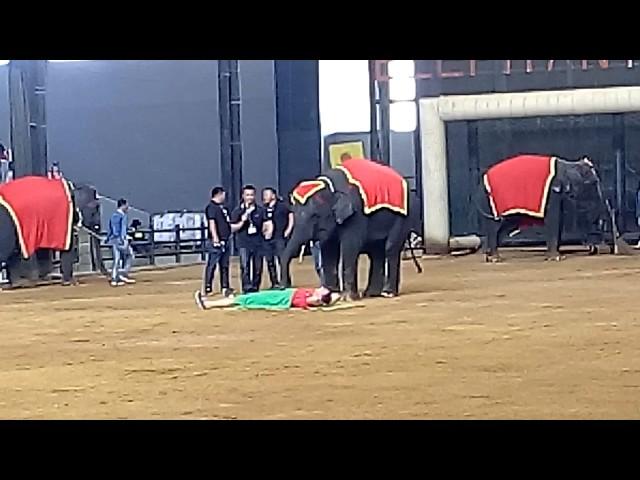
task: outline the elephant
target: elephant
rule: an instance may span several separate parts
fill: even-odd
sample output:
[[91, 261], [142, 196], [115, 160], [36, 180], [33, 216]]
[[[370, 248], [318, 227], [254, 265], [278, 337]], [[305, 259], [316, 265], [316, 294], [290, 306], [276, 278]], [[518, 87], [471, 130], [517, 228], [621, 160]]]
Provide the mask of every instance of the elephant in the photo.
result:
[[[527, 226], [538, 224], [544, 224], [547, 247], [546, 259], [559, 261], [565, 258], [559, 253], [564, 213], [568, 201], [576, 204], [587, 205], [588, 223], [592, 226], [591, 233], [595, 230], [601, 229], [607, 214], [606, 205], [603, 198], [598, 175], [593, 163], [586, 157], [574, 161], [555, 157], [531, 156], [525, 155], [505, 160], [504, 162], [514, 161], [513, 166], [518, 169], [516, 160], [525, 158], [548, 159], [553, 165], [547, 178], [538, 212], [525, 212], [521, 209], [514, 208], [511, 213], [498, 213], [493, 200], [497, 192], [496, 187], [501, 189], [500, 182], [492, 188], [488, 183], [487, 176], [491, 169], [483, 177], [484, 181], [479, 187], [477, 194], [477, 206], [481, 215], [485, 239], [484, 252], [486, 262], [496, 263], [502, 260], [498, 253], [498, 248], [501, 237], [506, 233]], [[510, 185], [501, 188], [512, 188], [519, 191], [529, 187], [534, 180], [524, 169], [522, 175], [509, 179]], [[596, 245], [590, 245], [590, 253], [594, 253]]]
[[[21, 251], [17, 229], [12, 216], [5, 205], [0, 204], [0, 266], [6, 265], [7, 281], [11, 286], [11, 277], [18, 276], [19, 272], [24, 269], [24, 262], [37, 261], [40, 276], [42, 277], [48, 274], [51, 267], [50, 249], [39, 249], [28, 259], [23, 258]], [[72, 205], [73, 217], [72, 222], [75, 227], [83, 227], [89, 230], [95, 235], [99, 234], [101, 226], [100, 219], [100, 206], [95, 187], [87, 185], [81, 185], [75, 186], [66, 180], [56, 180], [66, 182], [67, 190], [70, 194]], [[75, 239], [76, 235], [72, 234], [68, 249], [60, 251], [60, 264], [63, 285], [70, 285], [73, 275], [73, 264], [76, 250]], [[16, 179], [12, 183], [17, 186], [23, 179]], [[39, 177], [25, 177], [29, 178], [41, 178]]]
[[[318, 177], [321, 187], [303, 204], [293, 201], [294, 228], [290, 239], [281, 256], [283, 286], [291, 286], [290, 263], [302, 246], [312, 240], [319, 241], [320, 245], [325, 287], [339, 292], [338, 262], [342, 259], [343, 286], [342, 293], [344, 299], [359, 300], [357, 272], [359, 254], [366, 253], [370, 259], [368, 282], [364, 295], [368, 297], [393, 297], [399, 295], [400, 267], [401, 255], [405, 241], [412, 230], [420, 234], [419, 204], [415, 194], [407, 192], [407, 216], [384, 207], [366, 214], [363, 199], [357, 187], [350, 183], [345, 172], [339, 169], [330, 169], [325, 175]], [[414, 258], [417, 267], [421, 272], [421, 268]], [[349, 160], [361, 162], [366, 160]]]

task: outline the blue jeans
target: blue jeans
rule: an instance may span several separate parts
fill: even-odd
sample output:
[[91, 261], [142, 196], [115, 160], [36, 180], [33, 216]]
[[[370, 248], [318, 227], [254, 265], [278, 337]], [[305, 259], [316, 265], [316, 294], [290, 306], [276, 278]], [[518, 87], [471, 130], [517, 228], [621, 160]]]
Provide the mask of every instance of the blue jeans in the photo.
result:
[[111, 280], [114, 281], [118, 281], [123, 276], [127, 277], [131, 267], [133, 259], [133, 252], [129, 244], [119, 245], [112, 245], [113, 258], [113, 262]]
[[211, 241], [207, 240], [206, 244], [207, 260], [205, 271], [204, 284], [204, 290], [206, 294], [210, 294], [213, 289], [213, 283], [216, 267], [220, 265], [220, 283], [222, 291], [229, 289], [229, 268], [230, 246], [227, 244], [223, 246], [215, 247]]
[[314, 261], [314, 266], [318, 276], [322, 285], [324, 285], [324, 276], [322, 266], [322, 258], [320, 246], [319, 242], [312, 242], [310, 250]]

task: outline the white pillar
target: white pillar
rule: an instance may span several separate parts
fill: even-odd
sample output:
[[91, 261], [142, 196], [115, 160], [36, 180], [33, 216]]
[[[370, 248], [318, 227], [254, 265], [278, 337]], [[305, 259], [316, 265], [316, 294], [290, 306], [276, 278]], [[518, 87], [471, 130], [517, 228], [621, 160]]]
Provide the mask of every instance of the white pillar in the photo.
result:
[[422, 152], [422, 177], [425, 224], [424, 244], [428, 253], [448, 253], [450, 232], [449, 217], [448, 184], [445, 125], [438, 112], [438, 98], [420, 99], [421, 148]]

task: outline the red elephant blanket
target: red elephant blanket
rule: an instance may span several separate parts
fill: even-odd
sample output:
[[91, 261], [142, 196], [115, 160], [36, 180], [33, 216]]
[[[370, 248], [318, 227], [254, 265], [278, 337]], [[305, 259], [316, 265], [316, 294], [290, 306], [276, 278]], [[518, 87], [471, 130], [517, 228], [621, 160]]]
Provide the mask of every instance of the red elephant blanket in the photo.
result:
[[350, 159], [344, 161], [341, 166], [336, 167], [344, 172], [349, 182], [358, 188], [364, 204], [364, 213], [368, 214], [380, 209], [385, 208], [407, 215], [408, 211], [408, 186], [406, 181], [398, 172], [387, 166], [379, 164], [370, 160], [360, 159]]
[[484, 184], [489, 197], [493, 215], [497, 217], [515, 213], [528, 215], [540, 219], [544, 217], [549, 189], [556, 172], [556, 158], [551, 156], [533, 155], [520, 155], [505, 160], [491, 167], [484, 176]]
[[73, 207], [71, 195], [67, 183], [63, 180], [53, 180], [43, 177], [33, 177], [20, 178], [6, 184], [0, 185], [0, 204], [8, 210], [16, 226], [21, 251], [23, 258], [29, 258], [39, 249], [67, 250], [71, 244], [73, 221]]
[[320, 180], [312, 180], [308, 181], [303, 181], [298, 184], [294, 189], [292, 193], [292, 203], [298, 202], [303, 205], [306, 203], [309, 198], [322, 189], [326, 188], [326, 184]]

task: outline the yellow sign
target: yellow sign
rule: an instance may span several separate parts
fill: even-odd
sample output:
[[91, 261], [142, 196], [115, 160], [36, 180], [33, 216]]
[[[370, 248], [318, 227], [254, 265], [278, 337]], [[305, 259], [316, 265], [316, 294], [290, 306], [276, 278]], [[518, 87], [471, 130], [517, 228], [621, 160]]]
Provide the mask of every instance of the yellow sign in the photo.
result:
[[357, 158], [362, 159], [365, 157], [364, 150], [364, 144], [361, 140], [356, 142], [334, 144], [330, 145], [329, 150], [330, 162], [332, 169], [342, 164], [345, 159], [352, 158]]

